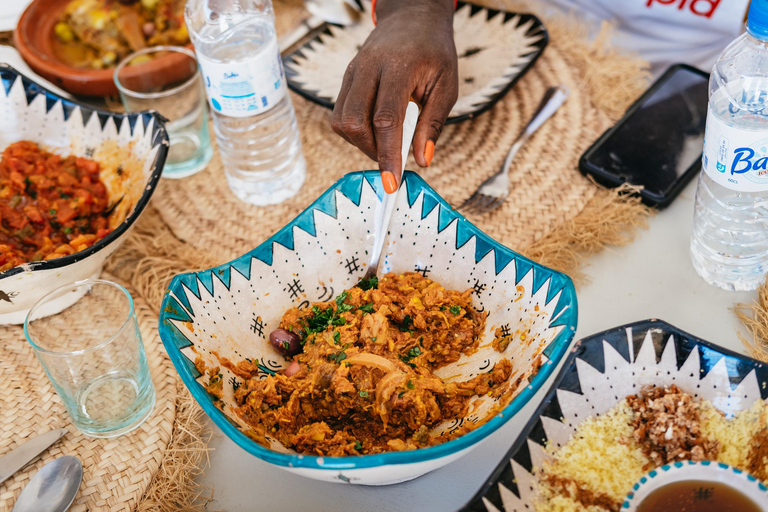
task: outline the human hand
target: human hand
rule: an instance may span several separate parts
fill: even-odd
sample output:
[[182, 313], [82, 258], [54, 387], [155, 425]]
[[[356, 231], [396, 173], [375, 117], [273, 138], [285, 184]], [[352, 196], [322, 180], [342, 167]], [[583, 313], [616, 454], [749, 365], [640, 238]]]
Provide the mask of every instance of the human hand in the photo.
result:
[[453, 0], [379, 0], [377, 7], [377, 25], [347, 69], [333, 113], [332, 124], [334, 131], [380, 164], [384, 188], [389, 194], [395, 191], [399, 182], [402, 166], [401, 158], [402, 126], [408, 101], [412, 97], [422, 107], [413, 142], [414, 157], [420, 166], [427, 167], [433, 158], [435, 146], [447, 117], [458, 96], [457, 56], [453, 39]]

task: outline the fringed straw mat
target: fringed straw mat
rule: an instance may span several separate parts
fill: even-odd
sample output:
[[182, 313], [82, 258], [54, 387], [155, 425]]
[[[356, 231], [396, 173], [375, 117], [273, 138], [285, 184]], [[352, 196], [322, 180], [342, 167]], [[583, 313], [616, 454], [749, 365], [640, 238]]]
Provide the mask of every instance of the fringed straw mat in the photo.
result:
[[[157, 398], [154, 412], [142, 425], [129, 434], [113, 439], [96, 439], [87, 437], [77, 431], [70, 418], [26, 340], [21, 327], [4, 327], [0, 333], [0, 455], [6, 453], [25, 441], [53, 429], [67, 428], [69, 432], [31, 464], [0, 485], [0, 510], [9, 511], [25, 486], [43, 465], [63, 455], [74, 455], [83, 463], [84, 477], [78, 494], [70, 512], [77, 512], [101, 510], [130, 512], [136, 508], [161, 464], [172, 437], [177, 400], [176, 373], [163, 348], [157, 332], [157, 317], [144, 300], [129, 287], [135, 303], [135, 309]], [[106, 274], [105, 279], [115, 279]]]

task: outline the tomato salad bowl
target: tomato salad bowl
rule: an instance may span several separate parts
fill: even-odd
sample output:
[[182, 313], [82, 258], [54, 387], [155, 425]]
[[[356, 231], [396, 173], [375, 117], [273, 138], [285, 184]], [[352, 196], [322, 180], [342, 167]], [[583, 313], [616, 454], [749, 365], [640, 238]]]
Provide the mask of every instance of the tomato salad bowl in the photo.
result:
[[[213, 368], [224, 358], [258, 365], [258, 379], [287, 368], [290, 362], [269, 341], [270, 333], [277, 328], [286, 309], [311, 307], [314, 302], [328, 301], [357, 284], [364, 275], [373, 247], [373, 221], [382, 205], [383, 191], [378, 171], [348, 173], [280, 231], [248, 253], [216, 268], [175, 276], [165, 294], [159, 320], [160, 335], [174, 365], [196, 400], [222, 431], [247, 452], [275, 466], [316, 480], [380, 486], [405, 481], [436, 469], [462, 456], [515, 415], [544, 383], [566, 352], [576, 328], [577, 306], [573, 284], [568, 277], [529, 260], [491, 239], [458, 213], [415, 173], [405, 172], [379, 269], [380, 274], [418, 272], [451, 290], [470, 290], [473, 309], [488, 313], [478, 349], [435, 371], [445, 382], [466, 380], [490, 371], [502, 357], [512, 362], [508, 401], [487, 395], [474, 397], [465, 416], [439, 423], [430, 432], [430, 436], [466, 432], [454, 439], [420, 449], [345, 456], [321, 456], [296, 453], [271, 436], [257, 437], [237, 413], [234, 393], [243, 383], [229, 368], [221, 368], [216, 380], [222, 387], [216, 397], [208, 393], [209, 374], [202, 375], [198, 368]], [[501, 351], [490, 346], [500, 331], [512, 341]]]
[[[98, 162], [100, 166], [99, 176], [105, 187], [111, 204], [108, 220], [109, 234], [83, 250], [54, 259], [25, 263], [0, 272], [0, 324], [22, 324], [28, 311], [44, 295], [64, 284], [100, 275], [104, 262], [122, 243], [149, 201], [158, 183], [166, 158], [169, 142], [161, 116], [152, 112], [125, 114], [102, 111], [61, 97], [32, 81], [8, 65], [0, 64], [0, 151], [19, 141], [31, 141], [44, 150], [58, 155], [82, 157]], [[79, 298], [66, 296], [55, 307], [63, 309]]]

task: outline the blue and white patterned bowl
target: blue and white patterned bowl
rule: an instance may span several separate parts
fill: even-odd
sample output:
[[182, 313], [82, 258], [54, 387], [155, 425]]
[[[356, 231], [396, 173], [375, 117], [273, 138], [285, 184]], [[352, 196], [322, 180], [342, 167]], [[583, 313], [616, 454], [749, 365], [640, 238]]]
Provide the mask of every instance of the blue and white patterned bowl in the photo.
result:
[[[708, 461], [695, 462], [691, 461], [682, 461], [666, 465], [651, 471], [637, 482], [627, 496], [622, 506], [622, 510], [629, 512], [635, 512], [637, 508], [650, 494], [664, 486], [678, 482], [687, 481], [696, 481], [698, 486], [700, 482], [712, 482], [726, 485], [752, 500], [761, 511], [768, 512], [768, 488], [753, 476], [726, 464]], [[706, 493], [713, 492], [705, 487], [701, 489], [699, 499], [705, 501], [711, 496]]]
[[647, 320], [612, 329], [586, 338], [576, 344], [548, 393], [504, 458], [478, 492], [462, 510], [477, 512], [527, 512], [534, 509], [536, 477], [531, 472], [549, 458], [544, 446], [551, 442], [558, 448], [566, 444], [581, 422], [591, 416], [598, 416], [607, 412], [628, 395], [637, 393], [644, 385], [668, 386], [674, 384], [697, 399], [709, 400], [729, 417], [749, 407], [758, 399], [768, 400], [768, 365], [692, 336], [662, 321]]
[[[45, 149], [59, 154], [89, 157], [101, 164], [101, 176], [113, 201], [122, 198], [110, 219], [111, 234], [84, 251], [52, 260], [29, 263], [0, 273], [0, 324], [22, 323], [28, 310], [44, 295], [66, 283], [99, 275], [104, 262], [121, 244], [147, 204], [158, 183], [167, 154], [168, 138], [160, 117], [155, 113], [122, 114], [98, 110], [61, 97], [30, 80], [8, 65], [0, 64], [0, 151], [13, 142], [28, 140], [39, 144]], [[60, 308], [68, 306], [62, 302]]]
[[[487, 346], [438, 371], [438, 375], [463, 380], [489, 369], [503, 356], [513, 361], [513, 379], [523, 377], [515, 399], [487, 423], [450, 442], [420, 450], [351, 457], [318, 457], [293, 453], [272, 439], [270, 449], [257, 444], [244, 433], [245, 427], [232, 411], [234, 375], [222, 367], [225, 385], [222, 412], [200, 383], [193, 361], [200, 354], [208, 367], [219, 366], [213, 352], [237, 362], [245, 358], [258, 360], [265, 376], [289, 364], [267, 341], [286, 309], [329, 299], [360, 281], [373, 244], [373, 219], [381, 204], [383, 193], [378, 171], [349, 173], [276, 234], [249, 253], [216, 268], [175, 276], [163, 301], [159, 325], [161, 337], [181, 377], [203, 409], [228, 436], [248, 452], [272, 464], [309, 477], [329, 481], [368, 484], [389, 484], [414, 478], [456, 459], [515, 415], [545, 381], [564, 354], [575, 331], [577, 312], [575, 293], [570, 278], [532, 262], [495, 242], [462, 217], [416, 174], [407, 171], [394, 215], [382, 265], [382, 272], [419, 271], [452, 289], [474, 288], [473, 302], [478, 309], [489, 312], [484, 337], [489, 342], [496, 327], [516, 337], [503, 354]], [[467, 421], [477, 422], [495, 402], [484, 396], [473, 413], [463, 419], [438, 426], [434, 433], [454, 430]]]

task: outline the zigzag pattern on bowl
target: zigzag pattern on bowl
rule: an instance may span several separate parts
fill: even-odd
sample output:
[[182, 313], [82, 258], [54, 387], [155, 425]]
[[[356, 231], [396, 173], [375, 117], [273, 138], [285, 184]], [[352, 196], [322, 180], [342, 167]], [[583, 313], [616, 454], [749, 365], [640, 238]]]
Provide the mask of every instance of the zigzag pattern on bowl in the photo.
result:
[[[152, 113], [120, 114], [93, 109], [59, 97], [24, 77], [8, 66], [0, 65], [0, 82], [3, 91], [0, 95], [0, 150], [19, 140], [30, 140], [53, 152], [64, 155], [72, 154], [94, 159], [102, 164], [101, 178], [113, 200], [121, 199], [110, 219], [110, 227], [117, 231], [87, 250], [76, 255], [79, 260], [97, 250], [119, 235], [117, 227], [127, 221], [138, 205], [142, 209], [149, 197], [140, 204], [142, 197], [158, 178], [162, 169], [158, 164], [164, 157], [168, 144], [164, 129], [157, 121], [157, 115]], [[2, 273], [3, 278], [26, 270], [68, 264], [70, 256], [46, 262], [37, 262]], [[162, 147], [163, 156], [158, 155]]]
[[539, 468], [548, 457], [544, 447], [550, 442], [559, 448], [567, 442], [580, 423], [588, 417], [604, 414], [625, 396], [636, 393], [645, 385], [676, 385], [696, 398], [708, 400], [729, 416], [751, 406], [756, 399], [768, 399], [768, 369], [761, 363], [695, 338], [663, 322], [649, 320], [602, 333], [581, 341], [567, 361], [556, 383], [484, 488], [464, 510], [518, 512], [531, 511], [535, 497], [535, 478], [532, 474], [533, 468]]
[[[208, 366], [219, 366], [214, 353], [238, 361], [245, 358], [258, 359], [261, 371], [266, 375], [288, 364], [267, 342], [269, 332], [277, 327], [284, 310], [294, 306], [307, 307], [313, 302], [331, 299], [363, 277], [372, 244], [373, 216], [381, 205], [382, 192], [378, 172], [348, 174], [276, 235], [246, 255], [214, 269], [175, 277], [161, 311], [161, 334], [182, 377], [215, 421], [220, 413], [196, 380], [201, 377], [192, 363], [200, 355]], [[489, 313], [484, 340], [478, 352], [438, 371], [443, 378], [463, 380], [490, 369], [501, 356], [511, 358], [515, 370], [512, 379], [522, 378], [516, 393], [525, 392], [524, 403], [549, 374], [566, 349], [575, 327], [576, 307], [571, 279], [523, 258], [483, 234], [438, 196], [418, 175], [408, 172], [396, 207], [382, 265], [383, 272], [418, 271], [452, 289], [474, 289], [473, 304]], [[458, 428], [465, 421], [478, 422], [494, 404], [493, 398], [476, 398], [471, 414], [462, 420], [441, 424], [432, 433], [437, 434]], [[244, 427], [231, 411], [233, 387], [240, 383], [227, 369], [221, 369], [225, 380], [224, 411], [231, 423]], [[497, 327], [514, 338], [503, 355], [489, 346]], [[286, 451], [279, 443], [271, 439], [273, 450]], [[540, 358], [544, 368], [536, 373]], [[248, 439], [254, 451], [260, 448]]]
[[[539, 19], [532, 15], [505, 12], [460, 2], [453, 19], [455, 44], [459, 60], [459, 97], [449, 116], [448, 123], [455, 122], [481, 113], [499, 100], [530, 67], [544, 50], [548, 40], [547, 33]], [[370, 2], [362, 1], [363, 13], [359, 23], [344, 27], [331, 25], [297, 50], [284, 58], [285, 71], [291, 88], [311, 100], [330, 108], [336, 102], [346, 68], [374, 27], [370, 13]]]

